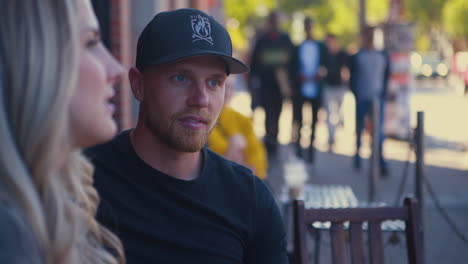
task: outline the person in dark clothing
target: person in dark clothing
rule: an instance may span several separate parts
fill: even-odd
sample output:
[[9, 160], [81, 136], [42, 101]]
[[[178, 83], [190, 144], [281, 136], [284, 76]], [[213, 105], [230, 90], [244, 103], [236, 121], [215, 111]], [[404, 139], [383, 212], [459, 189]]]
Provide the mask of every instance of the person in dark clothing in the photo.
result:
[[[325, 67], [327, 73], [324, 80], [324, 103], [327, 110], [327, 124], [329, 135], [328, 140], [330, 151], [335, 141], [335, 133], [337, 125], [343, 122], [343, 118], [341, 109], [345, 92], [346, 92], [345, 81], [349, 81], [346, 79], [349, 75], [348, 68], [348, 56], [346, 52], [340, 48], [336, 36], [332, 34], [328, 34], [326, 38], [327, 52]], [[344, 74], [348, 72], [348, 75]]]
[[363, 45], [359, 52], [351, 57], [350, 62], [350, 87], [356, 99], [356, 153], [354, 157], [354, 167], [359, 170], [361, 166], [361, 158], [359, 153], [361, 145], [361, 136], [365, 126], [365, 116], [371, 114], [373, 101], [378, 101], [380, 106], [378, 115], [380, 120], [379, 124], [372, 124], [378, 129], [379, 139], [379, 147], [378, 152], [380, 163], [380, 172], [383, 176], [388, 174], [388, 168], [383, 156], [383, 152], [382, 148], [384, 139], [384, 133], [383, 129], [384, 119], [384, 113], [386, 98], [386, 93], [390, 71], [390, 61], [388, 55], [385, 51], [377, 51], [374, 47], [373, 40], [374, 28], [370, 27], [366, 27], [363, 32]]
[[296, 155], [303, 158], [300, 142], [301, 137], [300, 132], [303, 124], [302, 110], [304, 103], [310, 103], [312, 107], [312, 118], [310, 146], [308, 148], [308, 152], [307, 161], [313, 163], [315, 150], [313, 144], [315, 137], [315, 133], [318, 116], [318, 112], [321, 106], [323, 72], [321, 72], [325, 64], [326, 54], [326, 48], [324, 44], [315, 40], [313, 34], [313, 20], [307, 17], [304, 21], [304, 28], [306, 35], [306, 39], [296, 48], [293, 63], [293, 70], [295, 78], [295, 89], [293, 95], [293, 141], [295, 141]]
[[282, 110], [283, 98], [288, 95], [290, 87], [291, 75], [290, 69], [291, 65], [291, 57], [294, 47], [288, 35], [279, 29], [278, 17], [279, 13], [276, 11], [270, 14], [268, 22], [269, 29], [259, 38], [254, 47], [251, 60], [251, 79], [256, 80], [259, 84], [259, 93], [260, 97], [258, 101], [265, 110], [265, 144], [269, 154], [275, 153], [277, 148], [277, 139], [279, 128], [279, 118]]
[[98, 219], [122, 239], [128, 264], [145, 263], [156, 263], [279, 264], [288, 263], [285, 232], [280, 214], [272, 194], [266, 185], [247, 168], [225, 159], [205, 147], [208, 137], [216, 122], [223, 105], [226, 79], [228, 74], [245, 73], [249, 68], [232, 57], [231, 41], [228, 33], [221, 24], [203, 12], [195, 9], [181, 9], [157, 14], [143, 31], [139, 38], [137, 52], [136, 67], [130, 69], [129, 78], [134, 95], [140, 103], [138, 123], [134, 129], [123, 132], [110, 142], [88, 150], [88, 156], [95, 165], [95, 184], [102, 201], [97, 214]]

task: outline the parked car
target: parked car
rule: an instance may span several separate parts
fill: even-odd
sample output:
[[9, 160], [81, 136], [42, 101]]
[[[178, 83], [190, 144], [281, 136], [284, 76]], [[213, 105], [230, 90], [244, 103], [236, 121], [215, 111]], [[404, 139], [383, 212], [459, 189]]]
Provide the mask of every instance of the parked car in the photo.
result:
[[447, 63], [440, 58], [435, 52], [421, 53], [413, 52], [411, 55], [411, 72], [415, 75], [417, 79], [434, 78], [446, 78], [449, 73], [449, 67]]

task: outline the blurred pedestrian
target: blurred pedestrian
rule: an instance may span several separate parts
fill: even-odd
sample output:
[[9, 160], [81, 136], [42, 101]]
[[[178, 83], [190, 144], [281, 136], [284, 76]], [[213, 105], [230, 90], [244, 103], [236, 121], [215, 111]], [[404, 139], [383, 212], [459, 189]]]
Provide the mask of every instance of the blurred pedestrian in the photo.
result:
[[283, 264], [288, 262], [287, 257], [284, 226], [273, 195], [264, 182], [243, 166], [227, 160], [205, 147], [210, 133], [215, 125], [224, 103], [225, 83], [228, 74], [240, 74], [248, 71], [248, 67], [233, 57], [231, 39], [226, 29], [212, 17], [197, 9], [179, 9], [158, 13], [146, 26], [138, 39], [136, 65], [129, 70], [129, 79], [134, 96], [140, 103], [138, 120], [135, 128], [121, 133], [110, 142], [89, 150], [89, 155], [96, 166], [95, 185], [104, 202], [98, 209], [98, 220], [113, 230], [122, 239], [128, 263], [234, 263], [257, 264]]
[[279, 22], [279, 11], [273, 11], [268, 18], [268, 30], [259, 38], [254, 47], [251, 62], [251, 74], [252, 78], [260, 88], [260, 98], [259, 100], [265, 111], [265, 127], [266, 133], [264, 141], [269, 154], [275, 154], [277, 147], [277, 139], [279, 128], [279, 118], [282, 110], [283, 98], [289, 96], [291, 92], [290, 87], [291, 75], [290, 71], [291, 63], [291, 57], [294, 47], [287, 33], [280, 31]]
[[2, 137], [0, 151], [0, 263], [124, 263], [123, 250], [118, 239], [94, 219], [99, 199], [92, 185], [92, 166], [81, 153], [81, 149], [109, 140], [114, 136], [117, 128], [112, 116], [114, 107], [108, 102], [114, 93], [112, 87], [122, 74], [122, 68], [111, 56], [100, 41], [98, 24], [89, 0], [69, 0], [65, 1], [45, 0], [38, 1], [17, 0], [0, 2], [0, 133]]
[[293, 64], [293, 71], [296, 78], [294, 95], [293, 100], [293, 129], [296, 152], [297, 156], [302, 157], [302, 148], [300, 144], [301, 134], [300, 132], [303, 125], [303, 121], [302, 110], [304, 103], [310, 103], [312, 108], [312, 118], [310, 144], [307, 153], [307, 161], [311, 163], [314, 161], [314, 155], [315, 151], [314, 144], [316, 130], [316, 126], [318, 118], [318, 112], [321, 106], [322, 86], [322, 82], [324, 74], [323, 70], [325, 65], [325, 61], [327, 53], [325, 44], [314, 39], [313, 28], [314, 23], [312, 19], [307, 17], [304, 21], [304, 30], [307, 38], [298, 46], [295, 52]]
[[384, 139], [384, 133], [383, 129], [384, 119], [385, 100], [388, 83], [390, 68], [390, 63], [388, 55], [385, 51], [377, 51], [374, 46], [374, 27], [365, 27], [363, 31], [361, 48], [358, 53], [352, 56], [350, 62], [350, 87], [356, 99], [356, 153], [354, 157], [354, 165], [357, 170], [361, 167], [361, 158], [359, 153], [361, 145], [361, 136], [365, 126], [365, 117], [371, 114], [373, 100], [379, 102], [379, 113], [373, 113], [378, 115], [380, 120], [379, 124], [372, 124], [373, 128], [378, 130], [379, 138], [379, 149], [377, 150], [380, 164], [380, 171], [382, 175], [388, 175], [388, 168], [383, 156], [383, 152], [382, 148]]
[[224, 106], [221, 112], [217, 123], [209, 136], [208, 145], [212, 150], [230, 160], [245, 166], [251, 169], [255, 175], [262, 179], [266, 179], [267, 165], [267, 157], [265, 148], [262, 141], [256, 135], [253, 128], [253, 123], [251, 119], [238, 112], [229, 106], [229, 103], [233, 93], [234, 87], [228, 82], [226, 86]]
[[[251, 71], [247, 74], [247, 89], [250, 94], [251, 98], [251, 104], [250, 106], [252, 111], [255, 111], [258, 107], [262, 107], [261, 99], [261, 92], [260, 79], [257, 73]], [[252, 62], [254, 49], [257, 42], [259, 38], [263, 36], [266, 29], [263, 27], [256, 27], [254, 36], [250, 39], [249, 44], [249, 54], [247, 54], [247, 62], [252, 66]]]
[[335, 142], [335, 136], [336, 128], [338, 125], [343, 123], [342, 105], [344, 96], [346, 89], [345, 82], [349, 80], [348, 57], [347, 53], [343, 50], [340, 47], [336, 37], [334, 34], [328, 34], [326, 38], [327, 53], [325, 65], [326, 71], [326, 76], [324, 80], [324, 100], [327, 113], [327, 123], [329, 138], [328, 137], [329, 149], [331, 150]]

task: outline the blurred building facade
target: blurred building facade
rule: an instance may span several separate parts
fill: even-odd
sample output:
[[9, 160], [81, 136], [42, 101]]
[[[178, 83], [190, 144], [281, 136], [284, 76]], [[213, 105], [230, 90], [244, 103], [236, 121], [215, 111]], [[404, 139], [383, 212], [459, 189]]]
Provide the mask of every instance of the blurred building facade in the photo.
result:
[[[224, 22], [224, 10], [222, 4], [223, 0], [140, 0], [136, 1], [124, 0], [91, 0], [97, 16], [100, 26], [102, 40], [105, 46], [109, 48], [114, 56], [128, 69], [135, 65], [136, 47], [138, 36], [149, 21], [159, 12], [183, 8], [196, 8], [204, 11], [214, 17], [220, 22]], [[123, 79], [115, 86], [116, 94], [114, 101], [116, 107], [116, 111], [114, 116], [120, 131], [134, 127], [137, 119], [138, 109], [138, 104], [132, 95], [128, 79], [125, 73]]]

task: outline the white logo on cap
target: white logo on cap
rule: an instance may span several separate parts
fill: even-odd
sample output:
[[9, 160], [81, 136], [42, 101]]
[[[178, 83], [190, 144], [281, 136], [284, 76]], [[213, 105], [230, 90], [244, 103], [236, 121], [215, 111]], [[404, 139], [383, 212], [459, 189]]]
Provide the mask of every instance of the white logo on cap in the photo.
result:
[[191, 21], [191, 25], [193, 32], [192, 38], [192, 42], [194, 42], [202, 40], [206, 41], [212, 45], [213, 45], [213, 40], [211, 36], [211, 26], [208, 18], [200, 15], [192, 15], [191, 17], [190, 15]]

